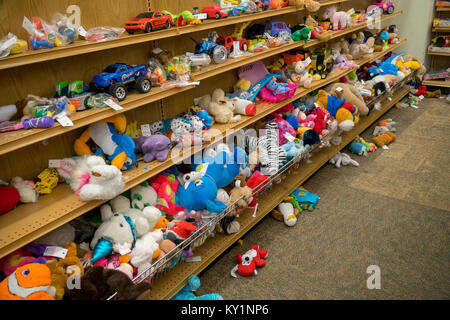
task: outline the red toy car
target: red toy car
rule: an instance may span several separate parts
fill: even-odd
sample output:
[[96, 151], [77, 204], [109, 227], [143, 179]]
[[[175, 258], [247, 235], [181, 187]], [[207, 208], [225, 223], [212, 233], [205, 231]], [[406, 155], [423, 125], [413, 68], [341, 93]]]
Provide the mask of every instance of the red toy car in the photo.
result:
[[170, 28], [172, 22], [172, 18], [170, 15], [166, 15], [158, 11], [153, 12], [147, 12], [139, 14], [137, 17], [133, 17], [134, 20], [126, 21], [124, 27], [129, 34], [133, 34], [137, 31], [143, 31], [148, 33], [155, 30], [166, 28], [166, 29]]
[[229, 10], [223, 8], [219, 5], [214, 5], [212, 6], [208, 6], [204, 8], [203, 13], [206, 13], [209, 19], [214, 19], [212, 18], [219, 19], [228, 17], [229, 11]]
[[229, 52], [233, 51], [234, 41], [239, 41], [240, 50], [243, 51], [248, 51], [248, 43], [246, 39], [242, 39], [238, 40], [237, 39], [232, 37], [233, 36], [221, 36], [217, 38], [216, 42], [220, 45], [224, 46]]

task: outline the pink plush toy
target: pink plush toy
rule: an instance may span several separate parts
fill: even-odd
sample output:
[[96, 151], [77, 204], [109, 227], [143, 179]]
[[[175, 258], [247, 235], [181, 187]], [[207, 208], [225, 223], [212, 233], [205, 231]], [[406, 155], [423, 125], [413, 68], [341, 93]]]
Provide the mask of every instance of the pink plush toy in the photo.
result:
[[1, 260], [0, 265], [2, 270], [5, 275], [8, 276], [13, 273], [14, 273], [16, 269], [27, 264], [33, 263], [36, 259], [35, 257], [31, 256], [31, 253], [27, 251], [22, 249], [19, 249], [11, 253]]
[[352, 60], [348, 60], [343, 56], [338, 56], [335, 61], [334, 63], [334, 67], [337, 68], [345, 70], [350, 69], [357, 69], [360, 67]]
[[329, 18], [333, 26], [333, 31], [342, 30], [346, 28], [348, 22], [347, 13], [343, 11], [337, 11], [337, 7], [335, 6], [331, 6], [326, 9], [326, 10], [323, 15], [323, 17], [325, 20]]

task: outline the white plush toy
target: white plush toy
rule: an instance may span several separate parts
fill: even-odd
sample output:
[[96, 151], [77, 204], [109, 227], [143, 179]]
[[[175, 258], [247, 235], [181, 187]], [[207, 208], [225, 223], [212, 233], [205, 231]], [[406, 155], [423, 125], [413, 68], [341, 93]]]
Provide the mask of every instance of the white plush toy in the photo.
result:
[[156, 230], [145, 235], [137, 240], [135, 246], [130, 255], [130, 261], [132, 265], [138, 268], [138, 274], [139, 274], [149, 269], [152, 263], [153, 259], [157, 259], [160, 254], [159, 244], [163, 239], [163, 234], [161, 230]]
[[157, 192], [147, 182], [137, 186], [131, 189], [130, 194], [131, 192], [132, 207], [136, 209], [142, 210], [146, 207], [151, 206], [157, 206]]
[[225, 97], [225, 93], [222, 89], [218, 88], [219, 89], [215, 89], [213, 93], [207, 108], [208, 113], [213, 116], [216, 122], [224, 124], [229, 123], [237, 122], [241, 120], [241, 115], [234, 115], [234, 110], [235, 108], [231, 100]]
[[355, 166], [359, 166], [359, 163], [351, 158], [350, 156], [344, 153], [342, 153], [338, 152], [329, 162], [339, 168], [341, 167], [341, 165], [345, 166], [350, 164]]
[[283, 216], [284, 222], [287, 226], [294, 226], [297, 222], [297, 218], [294, 213], [294, 208], [292, 204], [288, 202], [283, 202], [279, 204], [278, 208], [280, 212], [281, 212]]
[[39, 194], [39, 192], [35, 190], [35, 186], [34, 182], [30, 181], [23, 180], [21, 177], [14, 177], [11, 181], [10, 185], [19, 191], [20, 197], [20, 202], [25, 203], [33, 203], [37, 202]]
[[122, 173], [117, 167], [106, 164], [102, 157], [95, 156], [88, 156], [86, 157], [82, 157], [76, 160], [74, 165], [70, 172], [70, 185], [73, 191], [80, 196], [83, 201], [98, 200], [110, 200], [119, 194], [124, 187], [124, 183], [122, 180]]

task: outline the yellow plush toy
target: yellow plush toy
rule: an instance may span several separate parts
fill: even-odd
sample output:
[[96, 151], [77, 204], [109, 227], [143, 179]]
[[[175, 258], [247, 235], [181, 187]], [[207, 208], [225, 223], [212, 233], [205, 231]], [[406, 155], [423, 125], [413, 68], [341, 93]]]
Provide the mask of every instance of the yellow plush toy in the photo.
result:
[[342, 92], [338, 91], [328, 94], [325, 90], [319, 90], [316, 102], [322, 109], [328, 111], [333, 119], [336, 119], [338, 123], [341, 130], [346, 131], [350, 131], [353, 127], [359, 123], [358, 108], [350, 103], [346, 102], [342, 99]]

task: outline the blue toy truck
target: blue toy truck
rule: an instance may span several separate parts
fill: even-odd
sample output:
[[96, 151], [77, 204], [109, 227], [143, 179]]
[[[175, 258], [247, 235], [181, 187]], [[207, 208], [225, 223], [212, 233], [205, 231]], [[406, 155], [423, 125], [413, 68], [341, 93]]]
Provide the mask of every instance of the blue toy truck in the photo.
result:
[[91, 84], [91, 89], [95, 91], [105, 91], [119, 100], [122, 101], [127, 97], [127, 87], [134, 85], [138, 92], [143, 93], [148, 93], [151, 89], [151, 81], [147, 76], [147, 69], [145, 65], [129, 65], [121, 63], [118, 63], [107, 66], [101, 73], [95, 75]]

